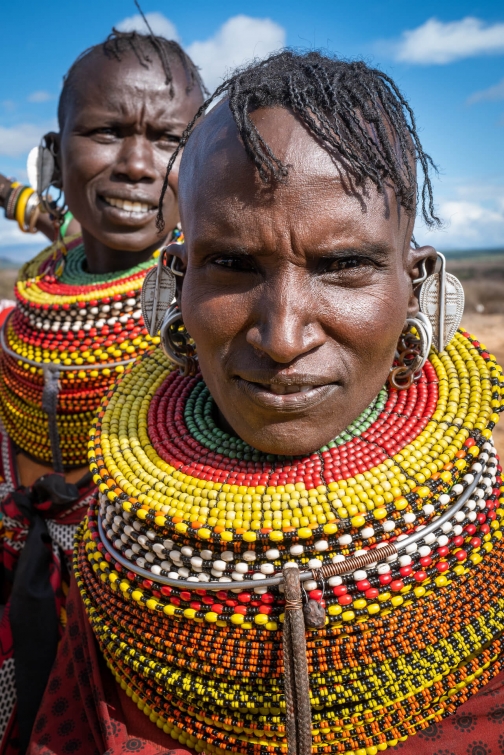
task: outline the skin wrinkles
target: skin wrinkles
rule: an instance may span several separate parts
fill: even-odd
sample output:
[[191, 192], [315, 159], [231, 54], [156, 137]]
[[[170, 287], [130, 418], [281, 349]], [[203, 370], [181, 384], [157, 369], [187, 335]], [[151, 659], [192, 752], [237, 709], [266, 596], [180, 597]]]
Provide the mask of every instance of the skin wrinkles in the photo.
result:
[[217, 404], [221, 422], [254, 447], [269, 453], [305, 455], [326, 444], [363, 411], [385, 383], [405, 317], [419, 311], [411, 281], [418, 274], [418, 260], [435, 255], [431, 247], [410, 249], [413, 220], [398, 207], [392, 190], [385, 200], [371, 185], [366, 186], [366, 199], [349, 195], [340, 178], [340, 168], [289, 111], [281, 108], [262, 109], [252, 116], [272, 152], [290, 166], [286, 183], [264, 186], [243, 148], [226, 102], [215, 108], [196, 129], [184, 152], [180, 184], [180, 205], [186, 240], [185, 250], [178, 253], [187, 269], [180, 295], [183, 319], [197, 346], [202, 374]]
[[[127, 53], [120, 62], [106, 57], [99, 51], [83, 61], [71, 100], [66, 111], [61, 134], [49, 134], [49, 140], [55, 144], [66, 200], [70, 209], [81, 224], [89, 272], [107, 272], [125, 269], [147, 259], [163, 243], [154, 224], [166, 165], [187, 124], [201, 103], [201, 93], [197, 85], [187, 94], [187, 79], [181, 64], [177, 60], [170, 61], [173, 73], [174, 98], [170, 99], [163, 69], [155, 58], [147, 69], [143, 67], [132, 53]], [[178, 164], [172, 174], [164, 202], [164, 211], [167, 229], [174, 228], [178, 221]], [[138, 211], [132, 212], [108, 203], [109, 198], [143, 204]]]

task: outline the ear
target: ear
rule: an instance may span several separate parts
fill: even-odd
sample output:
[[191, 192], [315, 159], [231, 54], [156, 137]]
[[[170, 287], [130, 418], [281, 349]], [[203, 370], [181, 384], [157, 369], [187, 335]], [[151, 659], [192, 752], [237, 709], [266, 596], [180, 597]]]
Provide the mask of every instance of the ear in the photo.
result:
[[62, 179], [62, 168], [60, 154], [60, 150], [61, 138], [59, 133], [53, 132], [48, 132], [43, 137], [43, 143], [51, 152], [54, 158], [54, 169], [51, 184], [56, 188], [61, 189], [63, 188]]
[[173, 243], [167, 246], [167, 254], [172, 256], [177, 257], [176, 270], [184, 274], [187, 268], [187, 256], [186, 247], [185, 243]]
[[185, 243], [174, 243], [167, 246], [167, 255], [177, 258], [172, 262], [176, 272], [176, 299], [180, 306], [180, 303], [184, 277], [187, 267], [187, 255]]
[[431, 274], [434, 270], [437, 259], [437, 251], [431, 246], [424, 246], [415, 248], [411, 247], [407, 253], [407, 260], [406, 269], [411, 281], [411, 290], [408, 305], [408, 317], [413, 317], [419, 312], [418, 291], [418, 285], [413, 282], [421, 277], [424, 266], [421, 264], [424, 263], [427, 274]]

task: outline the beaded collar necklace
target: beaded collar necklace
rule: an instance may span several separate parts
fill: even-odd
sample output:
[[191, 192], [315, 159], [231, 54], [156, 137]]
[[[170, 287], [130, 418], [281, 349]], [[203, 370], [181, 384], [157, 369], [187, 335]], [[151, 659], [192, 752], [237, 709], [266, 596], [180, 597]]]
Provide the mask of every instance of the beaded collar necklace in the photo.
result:
[[[17, 305], [1, 331], [0, 376], [0, 416], [8, 434], [20, 449], [40, 461], [53, 464], [55, 471], [85, 465], [88, 430], [95, 410], [102, 396], [125, 366], [152, 347], [160, 339], [148, 337], [141, 317], [140, 296], [143, 279], [153, 264], [152, 259], [126, 271], [97, 275], [86, 272], [84, 247], [80, 236], [70, 240], [64, 252], [65, 266], [58, 264], [61, 243], [53, 244], [22, 268], [15, 289]], [[181, 233], [176, 230], [173, 235], [177, 240]]]
[[[268, 581], [290, 562], [313, 574], [303, 583], [308, 597], [327, 613], [321, 629], [308, 632], [306, 643], [312, 710], [314, 752], [378, 752], [449, 714], [501, 670], [504, 623], [502, 530], [504, 515], [501, 469], [490, 437], [502, 405], [500, 367], [476, 340], [460, 331], [442, 353], [432, 352], [419, 383], [404, 391], [386, 390], [344, 434], [310, 457], [290, 459], [258, 455], [215, 427], [210, 396], [201, 379], [178, 376], [157, 351], [137, 363], [107, 395], [90, 436], [90, 465], [101, 494], [81, 530], [75, 557], [76, 574], [86, 609], [103, 654], [116, 679], [152, 721], [184, 745], [207, 752], [285, 753], [285, 701], [282, 688], [281, 629], [287, 612], [282, 587]], [[393, 548], [385, 561], [377, 555], [380, 548]], [[366, 568], [354, 567], [360, 557]]]

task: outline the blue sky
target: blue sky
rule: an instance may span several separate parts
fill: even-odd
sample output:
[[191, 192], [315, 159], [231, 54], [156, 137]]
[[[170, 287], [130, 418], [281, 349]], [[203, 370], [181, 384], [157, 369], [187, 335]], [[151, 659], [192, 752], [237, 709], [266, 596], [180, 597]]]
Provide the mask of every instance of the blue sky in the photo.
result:
[[[209, 87], [215, 86], [228, 69], [257, 55], [261, 56], [284, 45], [305, 48], [321, 48], [348, 58], [361, 58], [383, 69], [396, 80], [415, 110], [424, 146], [440, 167], [440, 176], [435, 182], [436, 204], [446, 224], [442, 231], [431, 233], [418, 223], [416, 233], [418, 241], [436, 244], [440, 250], [504, 246], [504, 6], [496, 1], [403, 3], [398, 0], [349, 2], [340, 0], [212, 1], [193, 0], [176, 5], [159, 0], [143, 0], [143, 7], [156, 31], [178, 38], [197, 62]], [[26, 154], [46, 129], [54, 127], [57, 101], [63, 75], [81, 50], [104, 39], [113, 25], [137, 23], [135, 5], [127, 0], [52, 0], [50, 4], [28, 0], [2, 8], [2, 40], [0, 54], [0, 172], [25, 179]], [[42, 246], [43, 238], [22, 235], [13, 224], [6, 221], [0, 217], [0, 255], [25, 259]]]

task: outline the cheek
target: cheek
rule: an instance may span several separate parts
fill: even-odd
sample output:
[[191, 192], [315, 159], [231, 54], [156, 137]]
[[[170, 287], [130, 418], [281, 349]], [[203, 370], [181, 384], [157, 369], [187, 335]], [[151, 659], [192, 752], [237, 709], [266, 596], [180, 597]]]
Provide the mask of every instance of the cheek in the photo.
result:
[[196, 343], [200, 359], [221, 359], [225, 354], [232, 340], [236, 334], [242, 331], [247, 319], [247, 308], [244, 296], [218, 295], [210, 294], [206, 287], [201, 285], [194, 285], [191, 274], [187, 274], [184, 284], [182, 298], [182, 310], [184, 322], [189, 333]]
[[340, 290], [323, 300], [323, 306], [326, 314], [322, 315], [331, 338], [367, 368], [392, 359], [395, 348], [406, 318], [408, 301], [407, 288], [399, 278], [382, 284], [364, 289], [350, 290]]

